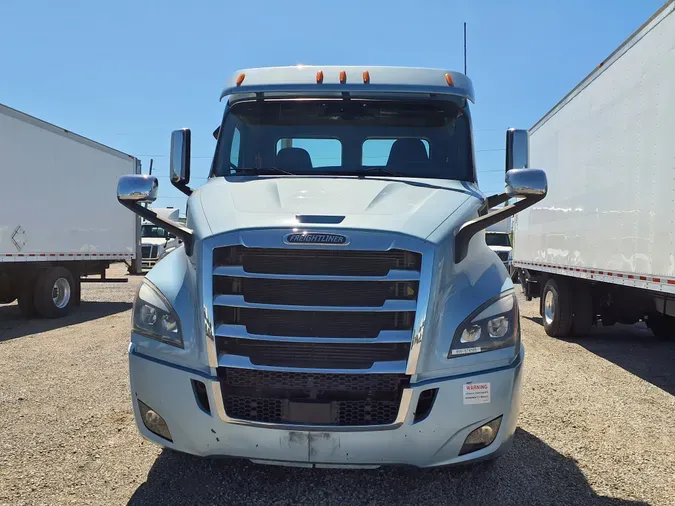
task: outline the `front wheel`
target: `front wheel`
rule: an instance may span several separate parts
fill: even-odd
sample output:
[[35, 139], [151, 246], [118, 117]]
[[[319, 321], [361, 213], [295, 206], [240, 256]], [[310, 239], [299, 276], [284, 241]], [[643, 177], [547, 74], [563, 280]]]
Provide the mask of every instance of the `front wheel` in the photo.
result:
[[55, 318], [62, 317], [68, 314], [72, 306], [75, 302], [77, 290], [72, 273], [67, 269], [62, 267], [55, 267], [43, 271], [38, 278], [35, 285], [34, 298], [35, 308], [40, 316], [46, 318]]
[[551, 278], [545, 284], [542, 294], [542, 315], [544, 327], [547, 334], [552, 337], [565, 337], [569, 335], [572, 323], [572, 313], [569, 288], [567, 282], [561, 279]]

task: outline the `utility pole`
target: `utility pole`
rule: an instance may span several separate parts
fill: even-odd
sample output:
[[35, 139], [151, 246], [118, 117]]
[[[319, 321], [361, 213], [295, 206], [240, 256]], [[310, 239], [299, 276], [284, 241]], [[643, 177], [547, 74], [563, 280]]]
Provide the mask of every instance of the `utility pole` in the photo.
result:
[[463, 25], [464, 31], [463, 29], [464, 37], [464, 74], [467, 75], [467, 24], [465, 21]]

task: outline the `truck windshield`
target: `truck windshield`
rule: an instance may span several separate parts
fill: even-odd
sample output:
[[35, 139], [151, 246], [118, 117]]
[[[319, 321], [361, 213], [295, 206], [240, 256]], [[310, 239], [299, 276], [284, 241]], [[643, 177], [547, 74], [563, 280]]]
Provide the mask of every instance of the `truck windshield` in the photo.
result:
[[503, 233], [485, 233], [486, 240], [487, 246], [496, 246], [509, 247], [511, 246], [509, 234]]
[[141, 232], [141, 237], [152, 238], [168, 238], [168, 233], [164, 228], [153, 225], [142, 225]]
[[474, 181], [474, 174], [469, 111], [467, 107], [450, 100], [382, 100], [354, 99], [326, 99], [243, 101], [232, 105], [225, 115], [218, 137], [218, 144], [211, 173], [217, 177], [243, 174], [352, 175], [377, 175]]

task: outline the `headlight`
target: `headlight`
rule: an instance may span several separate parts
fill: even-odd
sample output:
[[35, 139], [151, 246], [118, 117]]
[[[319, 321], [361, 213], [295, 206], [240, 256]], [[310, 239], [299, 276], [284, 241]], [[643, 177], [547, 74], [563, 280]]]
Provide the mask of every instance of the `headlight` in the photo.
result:
[[132, 319], [133, 323], [133, 331], [150, 338], [158, 340], [177, 347], [183, 347], [183, 342], [179, 319], [175, 311], [163, 295], [150, 282], [144, 281], [139, 288], [133, 307]]
[[455, 334], [448, 357], [451, 358], [464, 355], [484, 352], [517, 345], [520, 337], [517, 299], [512, 291], [496, 300], [480, 307], [465, 320], [458, 328]]

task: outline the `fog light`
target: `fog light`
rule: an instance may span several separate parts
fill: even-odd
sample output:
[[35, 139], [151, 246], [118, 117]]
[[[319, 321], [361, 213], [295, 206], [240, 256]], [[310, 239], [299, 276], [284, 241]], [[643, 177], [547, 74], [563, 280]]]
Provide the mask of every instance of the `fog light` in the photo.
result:
[[142, 420], [146, 428], [153, 433], [167, 440], [173, 442], [167, 425], [163, 418], [159, 414], [144, 403], [138, 399], [138, 404]]
[[502, 416], [499, 417], [476, 429], [471, 432], [466, 439], [459, 453], [460, 456], [466, 454], [479, 450], [488, 446], [494, 441], [496, 437], [501, 424]]

